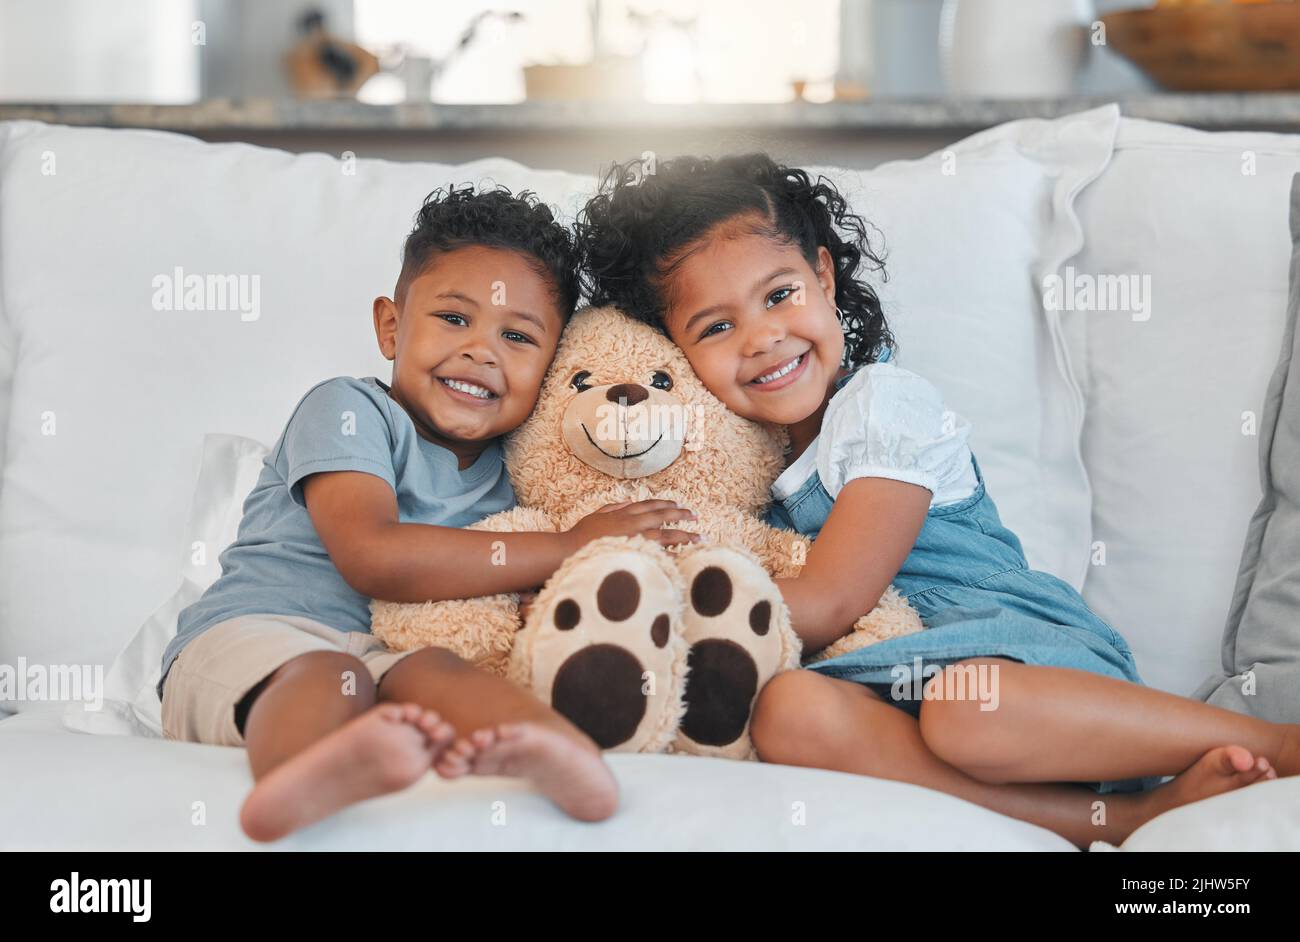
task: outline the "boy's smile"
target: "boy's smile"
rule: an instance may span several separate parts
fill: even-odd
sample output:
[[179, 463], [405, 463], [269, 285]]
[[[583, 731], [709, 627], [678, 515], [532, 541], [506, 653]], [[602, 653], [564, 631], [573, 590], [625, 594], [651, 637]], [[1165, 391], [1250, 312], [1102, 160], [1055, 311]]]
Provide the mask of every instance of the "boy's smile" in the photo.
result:
[[544, 375], [554, 355], [564, 322], [551, 285], [520, 252], [479, 246], [468, 246], [439, 254], [425, 272], [410, 281], [403, 299], [376, 298], [374, 305], [375, 330], [382, 354], [394, 363], [390, 395], [409, 413], [419, 435], [458, 454], [461, 469], [469, 467], [492, 440], [517, 428], [534, 409]]
[[673, 341], [681, 347], [703, 384], [732, 411], [757, 421], [788, 426], [796, 454], [818, 434], [825, 404], [835, 379], [839, 376], [845, 341], [835, 308], [833, 260], [825, 247], [819, 247], [819, 269], [812, 270], [797, 246], [781, 244], [763, 235], [743, 232], [709, 236], [703, 246], [684, 258], [668, 277], [665, 327]]

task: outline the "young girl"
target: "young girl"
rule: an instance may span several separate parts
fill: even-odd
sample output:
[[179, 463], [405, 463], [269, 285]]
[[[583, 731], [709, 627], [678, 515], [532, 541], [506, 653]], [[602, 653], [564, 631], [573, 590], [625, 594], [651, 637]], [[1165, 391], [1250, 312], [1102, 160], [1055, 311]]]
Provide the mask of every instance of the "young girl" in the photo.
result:
[[864, 270], [883, 267], [868, 243], [865, 224], [831, 183], [757, 153], [711, 160], [686, 157], [659, 162], [654, 174], [642, 174], [639, 163], [615, 164], [578, 218], [577, 232], [593, 304], [613, 304], [667, 332], [717, 399], [745, 418], [788, 427], [787, 468], [773, 486], [769, 522], [816, 538], [800, 576], [779, 583], [808, 654], [844, 635], [892, 582], [921, 615], [927, 629], [775, 677], [757, 698], [751, 733], [762, 760], [875, 775], [937, 789], [1053, 830], [1083, 848], [1096, 839], [1118, 843], [1142, 823], [1169, 808], [1300, 769], [1300, 726], [1274, 724], [1145, 687], [1125, 641], [1060, 578], [1029, 568], [1017, 536], [1003, 525], [967, 440], [971, 426], [946, 408], [934, 384], [892, 362], [894, 341]]

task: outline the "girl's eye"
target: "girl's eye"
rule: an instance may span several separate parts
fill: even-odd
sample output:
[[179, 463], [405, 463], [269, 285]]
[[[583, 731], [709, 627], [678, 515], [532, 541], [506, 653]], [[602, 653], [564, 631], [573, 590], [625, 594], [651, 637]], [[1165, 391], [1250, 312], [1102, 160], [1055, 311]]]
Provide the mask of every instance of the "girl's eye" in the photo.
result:
[[569, 384], [581, 392], [592, 387], [584, 381], [591, 375], [589, 371], [578, 371]]
[[656, 371], [652, 374], [651, 385], [652, 387], [664, 390], [670, 390], [673, 384], [670, 376], [665, 371]]
[[[779, 303], [795, 290], [788, 285], [777, 289], [768, 296], [769, 308], [773, 303]], [[773, 298], [779, 298], [774, 302]]]
[[713, 335], [715, 332], [715, 328], [726, 326], [728, 322], [723, 321], [719, 321], [707, 328], [701, 335], [701, 339]]

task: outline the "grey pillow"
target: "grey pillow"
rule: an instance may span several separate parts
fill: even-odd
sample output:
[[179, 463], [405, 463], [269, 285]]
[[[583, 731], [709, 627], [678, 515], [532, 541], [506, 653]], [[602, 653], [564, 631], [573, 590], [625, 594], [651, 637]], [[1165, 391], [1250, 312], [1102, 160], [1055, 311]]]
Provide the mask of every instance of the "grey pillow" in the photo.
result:
[[1269, 383], [1260, 432], [1260, 470], [1263, 495], [1249, 525], [1222, 645], [1223, 672], [1206, 680], [1192, 696], [1211, 704], [1276, 722], [1300, 723], [1300, 357], [1297, 353], [1297, 313], [1300, 306], [1300, 176], [1292, 178], [1290, 212], [1292, 254], [1288, 308], [1279, 361]]

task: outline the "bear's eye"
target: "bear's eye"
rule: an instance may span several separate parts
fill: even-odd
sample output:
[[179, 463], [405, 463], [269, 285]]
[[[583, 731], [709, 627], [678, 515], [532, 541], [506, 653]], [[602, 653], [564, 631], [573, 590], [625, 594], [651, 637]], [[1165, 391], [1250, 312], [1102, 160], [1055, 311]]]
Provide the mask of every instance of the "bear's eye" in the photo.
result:
[[579, 391], [583, 391], [592, 387], [584, 381], [591, 375], [589, 371], [579, 371], [572, 379], [570, 385]]
[[664, 390], [668, 390], [672, 388], [672, 380], [668, 373], [661, 371], [654, 371], [651, 381], [651, 385], [656, 388]]

